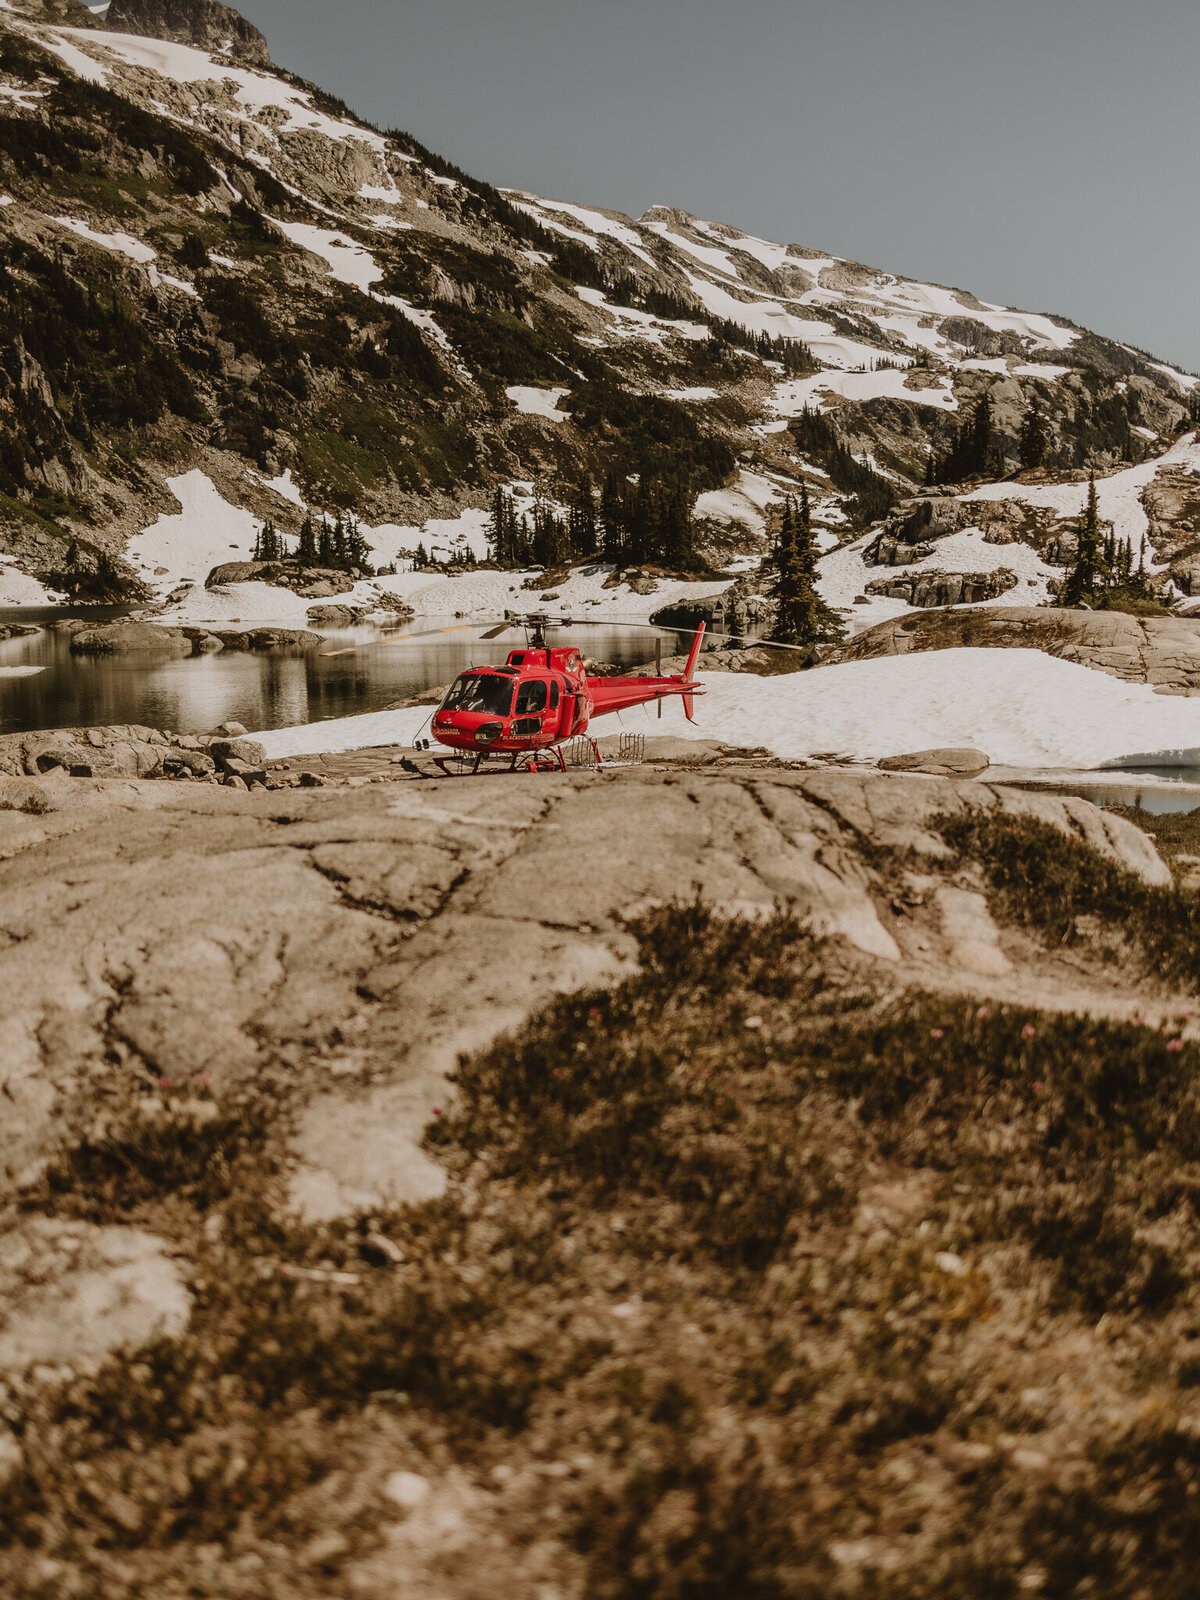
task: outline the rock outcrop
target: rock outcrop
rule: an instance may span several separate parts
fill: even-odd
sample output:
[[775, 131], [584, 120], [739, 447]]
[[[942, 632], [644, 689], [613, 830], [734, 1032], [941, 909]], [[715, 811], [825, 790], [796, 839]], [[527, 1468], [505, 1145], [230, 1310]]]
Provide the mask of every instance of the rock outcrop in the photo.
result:
[[1010, 569], [1000, 568], [989, 572], [956, 573], [931, 570], [875, 579], [866, 584], [865, 592], [870, 595], [901, 599], [915, 608], [934, 608], [978, 603], [995, 598], [1015, 587], [1018, 579]]
[[[49, 774], [79, 778], [208, 778], [220, 773], [266, 782], [264, 747], [256, 741], [227, 731], [203, 738], [172, 733], [136, 724], [0, 734], [0, 776], [38, 776]], [[30, 803], [38, 802], [35, 791]]]
[[985, 611], [932, 612], [889, 620], [863, 632], [831, 651], [824, 660], [829, 664], [921, 651], [962, 647], [1033, 648], [1131, 682], [1146, 682], [1166, 693], [1200, 693], [1200, 619], [1176, 617], [1136, 617], [1126, 613], [1055, 608], [999, 607]]
[[727, 911], [763, 915], [783, 903], [862, 958], [901, 972], [914, 956], [874, 863], [879, 848], [936, 861], [946, 850], [929, 826], [936, 815], [973, 808], [1034, 815], [1085, 838], [1153, 883], [1169, 876], [1142, 832], [1086, 803], [943, 779], [842, 772], [707, 771], [666, 774], [637, 769], [613, 775], [562, 774], [528, 785], [487, 777], [460, 788], [417, 781], [262, 795], [191, 786], [0, 779], [0, 853], [7, 861], [0, 893], [0, 1035], [5, 1041], [6, 1113], [0, 1125], [0, 1200], [45, 1158], [79, 1097], [149, 1078], [186, 1082], [199, 1073], [231, 1093], [283, 1062], [300, 1097], [292, 1200], [306, 1215], [331, 1217], [389, 1194], [414, 1200], [441, 1192], [444, 1174], [420, 1144], [423, 1129], [450, 1093], [448, 1076], [460, 1054], [515, 1026], [553, 992], [605, 981], [625, 970], [634, 950], [622, 921], [637, 908], [693, 891]]
[[939, 776], [976, 777], [989, 767], [989, 757], [983, 752], [969, 748], [935, 748], [882, 758], [877, 764], [881, 770], [899, 772], [920, 772]]
[[224, 629], [195, 626], [171, 627], [145, 621], [121, 620], [92, 626], [71, 624], [70, 653], [81, 655], [138, 655], [176, 657], [206, 654], [221, 650], [315, 649], [325, 641], [321, 635], [308, 630], [266, 626], [246, 629]]
[[236, 11], [217, 0], [111, 0], [105, 21], [119, 31], [188, 44], [258, 66], [270, 66], [267, 41], [264, 35]]

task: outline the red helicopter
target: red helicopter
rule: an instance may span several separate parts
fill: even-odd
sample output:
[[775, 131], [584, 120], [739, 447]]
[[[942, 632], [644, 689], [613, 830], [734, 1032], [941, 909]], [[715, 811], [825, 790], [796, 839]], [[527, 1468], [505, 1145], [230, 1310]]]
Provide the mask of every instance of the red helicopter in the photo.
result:
[[[705, 630], [703, 622], [696, 631], [683, 673], [667, 676], [587, 677], [578, 647], [552, 648], [546, 642], [546, 628], [571, 625], [568, 621], [540, 613], [531, 615], [508, 614], [504, 622], [483, 635], [487, 640], [516, 625], [527, 629], [527, 646], [510, 651], [505, 665], [476, 667], [458, 674], [431, 720], [431, 741], [474, 757], [473, 774], [486, 762], [507, 759], [510, 770], [548, 771], [566, 769], [561, 745], [575, 737], [586, 736], [600, 765], [599, 749], [587, 731], [593, 717], [676, 696], [682, 698], [685, 715], [692, 721], [694, 696], [705, 691], [693, 677]], [[435, 764], [450, 774], [449, 757], [435, 757]]]

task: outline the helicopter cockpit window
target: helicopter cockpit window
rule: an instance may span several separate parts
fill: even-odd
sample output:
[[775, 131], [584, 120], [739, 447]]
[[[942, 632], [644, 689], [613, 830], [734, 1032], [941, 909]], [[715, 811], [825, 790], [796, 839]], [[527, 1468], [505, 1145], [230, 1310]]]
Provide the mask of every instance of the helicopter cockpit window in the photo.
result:
[[497, 716], [507, 716], [512, 708], [513, 681], [495, 673], [461, 674], [451, 686], [443, 702], [442, 709], [485, 713]]
[[553, 710], [558, 708], [560, 701], [560, 687], [557, 680], [552, 680], [550, 687], [550, 708]]
[[527, 680], [519, 685], [517, 693], [516, 715], [539, 713], [546, 709], [548, 692], [548, 684], [543, 680]]

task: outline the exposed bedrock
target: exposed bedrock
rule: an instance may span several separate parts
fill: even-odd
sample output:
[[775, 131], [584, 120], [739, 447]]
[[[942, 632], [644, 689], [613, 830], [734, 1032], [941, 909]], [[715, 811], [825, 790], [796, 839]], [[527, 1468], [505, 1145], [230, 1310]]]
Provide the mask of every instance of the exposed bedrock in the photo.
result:
[[825, 660], [832, 663], [940, 649], [971, 647], [1036, 648], [1061, 659], [1072, 661], [1130, 682], [1146, 682], [1165, 692], [1188, 693], [1200, 691], [1200, 619], [1173, 617], [1137, 617], [1124, 613], [1053, 608], [997, 607], [982, 611], [934, 611], [892, 619], [862, 632], [830, 653]]
[[[313, 1219], [345, 1214], [387, 1198], [422, 1199], [442, 1191], [443, 1171], [421, 1145], [422, 1131], [447, 1104], [457, 1057], [519, 1024], [555, 992], [612, 981], [635, 957], [624, 919], [653, 903], [697, 894], [729, 912], [762, 915], [787, 905], [889, 978], [956, 983], [1002, 972], [1026, 999], [1042, 980], [998, 949], [982, 896], [955, 903], [914, 942], [879, 867], [881, 849], [906, 862], [945, 855], [931, 820], [969, 806], [1036, 815], [1091, 842], [1153, 882], [1167, 882], [1167, 871], [1142, 832], [1086, 804], [960, 780], [840, 771], [738, 770], [559, 774], [535, 783], [502, 777], [267, 794], [114, 780], [0, 779], [0, 1046], [5, 1114], [0, 1123], [0, 1207], [37, 1179], [47, 1159], [95, 1115], [96, 1097], [202, 1078], [217, 1096], [265, 1085], [294, 1111], [292, 1203]], [[150, 1282], [147, 1316], [174, 1314], [171, 1283], [138, 1244], [130, 1273]], [[112, 1252], [111, 1238], [78, 1246]]]

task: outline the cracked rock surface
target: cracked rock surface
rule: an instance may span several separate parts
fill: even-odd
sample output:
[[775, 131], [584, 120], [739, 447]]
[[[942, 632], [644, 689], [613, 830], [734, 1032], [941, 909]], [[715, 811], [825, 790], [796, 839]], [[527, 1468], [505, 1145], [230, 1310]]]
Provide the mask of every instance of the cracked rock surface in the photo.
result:
[[1127, 681], [1148, 683], [1165, 693], [1200, 693], [1200, 621], [1194, 618], [1167, 616], [1136, 617], [1122, 612], [1075, 610], [1063, 608], [999, 607], [982, 612], [931, 612], [919, 617], [906, 616], [879, 623], [838, 648], [829, 659], [836, 662], [960, 647], [1034, 648]]
[[[82, 1125], [96, 1093], [115, 1086], [200, 1078], [218, 1089], [283, 1085], [294, 1100], [292, 1202], [304, 1217], [325, 1220], [390, 1200], [422, 1200], [442, 1193], [444, 1173], [420, 1142], [424, 1128], [446, 1108], [457, 1058], [519, 1024], [555, 992], [609, 983], [628, 970], [635, 948], [623, 921], [657, 902], [699, 896], [727, 912], [759, 916], [786, 905], [891, 977], [954, 988], [980, 984], [1052, 1005], [1079, 1002], [1002, 945], [978, 884], [940, 889], [924, 915], [898, 917], [879, 852], [918, 866], [946, 855], [932, 819], [969, 806], [1037, 816], [1091, 843], [1153, 883], [1170, 878], [1144, 833], [1088, 804], [968, 781], [858, 771], [733, 768], [687, 772], [644, 769], [446, 782], [402, 781], [350, 789], [258, 793], [113, 781], [0, 779], [0, 1207], [11, 1204]], [[79, 1262], [31, 1294], [16, 1324], [0, 1324], [0, 1368], [33, 1354], [40, 1339], [65, 1363], [187, 1316], [167, 1262], [145, 1233], [71, 1225]], [[60, 1224], [30, 1218], [3, 1236], [7, 1260], [52, 1227], [54, 1260], [66, 1250]], [[104, 1276], [126, 1285], [112, 1305], [92, 1298]]]

